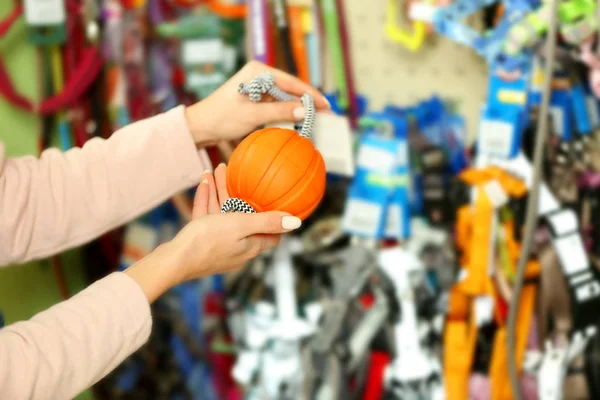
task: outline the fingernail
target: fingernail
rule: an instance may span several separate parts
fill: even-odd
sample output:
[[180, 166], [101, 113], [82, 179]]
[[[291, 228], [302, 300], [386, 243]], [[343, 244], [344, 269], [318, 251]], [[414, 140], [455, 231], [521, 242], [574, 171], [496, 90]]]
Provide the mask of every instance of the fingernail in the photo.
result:
[[223, 162], [221, 162], [217, 167], [217, 168], [222, 167], [226, 167], [226, 164]]
[[302, 107], [298, 107], [293, 110], [293, 115], [295, 119], [303, 119], [305, 116], [305, 109]]
[[211, 170], [207, 169], [205, 170], [204, 170], [203, 174], [210, 174], [211, 172]]
[[201, 184], [208, 184], [208, 180], [206, 179], [205, 179], [201, 181]]
[[331, 109], [331, 107], [332, 109], [331, 104], [327, 98], [328, 97], [323, 96], [323, 97], [328, 108]]
[[299, 218], [292, 216], [286, 216], [282, 218], [282, 225], [283, 229], [288, 230], [292, 230], [296, 229], [300, 227], [302, 222]]

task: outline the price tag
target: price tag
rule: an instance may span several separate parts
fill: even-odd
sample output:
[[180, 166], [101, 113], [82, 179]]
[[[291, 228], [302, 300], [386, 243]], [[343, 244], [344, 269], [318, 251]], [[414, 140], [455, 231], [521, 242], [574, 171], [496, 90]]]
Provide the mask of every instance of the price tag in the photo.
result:
[[550, 109], [552, 117], [552, 121], [553, 131], [556, 135], [562, 137], [564, 134], [564, 120], [563, 109], [560, 107], [551, 107]]
[[563, 269], [565, 274], [570, 275], [581, 272], [589, 268], [589, 261], [586, 254], [581, 237], [578, 233], [574, 233], [567, 236], [554, 239], [553, 242], [555, 248], [558, 254]]
[[494, 299], [489, 296], [480, 296], [475, 299], [475, 315], [476, 325], [480, 327], [491, 322], [493, 317], [494, 303]]
[[237, 59], [237, 51], [235, 47], [231, 46], [224, 46], [223, 51], [223, 67], [226, 72], [230, 74], [234, 72], [236, 67]]
[[24, 14], [26, 23], [31, 26], [41, 27], [42, 26], [61, 25], [66, 22], [66, 17], [64, 0], [24, 0], [23, 4], [24, 8]]
[[226, 78], [224, 74], [218, 72], [211, 74], [203, 74], [188, 72], [186, 82], [187, 85], [192, 88], [197, 87], [210, 85], [214, 85], [218, 86], [225, 82]]
[[514, 127], [512, 124], [500, 121], [483, 119], [480, 124], [480, 134], [478, 140], [478, 149], [482, 154], [499, 156], [504, 157], [509, 157], [512, 152], [512, 146], [514, 131]]
[[345, 231], [360, 235], [372, 237], [378, 237], [380, 233], [379, 232], [384, 211], [381, 205], [379, 204], [358, 199], [349, 198], [347, 202], [343, 218], [342, 224]]
[[508, 202], [508, 197], [502, 188], [499, 182], [495, 180], [492, 180], [484, 185], [483, 188], [485, 192], [492, 204], [496, 209], [501, 207]]
[[438, 8], [430, 4], [427, 4], [423, 2], [412, 2], [409, 11], [409, 15], [410, 19], [417, 21], [428, 22], [433, 22], [434, 16]]
[[358, 155], [357, 165], [370, 171], [378, 172], [384, 174], [391, 174], [396, 164], [394, 154], [372, 146], [361, 146]]
[[193, 65], [214, 64], [222, 62], [226, 53], [224, 44], [222, 39], [214, 38], [216, 39], [205, 39], [185, 40], [182, 44], [182, 62], [186, 65]]
[[385, 231], [384, 236], [390, 238], [402, 238], [402, 227], [401, 223], [402, 219], [402, 210], [400, 206], [396, 204], [391, 204], [388, 208], [387, 212], [386, 223]]
[[600, 120], [598, 108], [598, 103], [597, 99], [593, 96], [586, 96], [586, 103], [588, 114], [592, 127], [596, 127], [600, 124]]
[[316, 116], [313, 134], [313, 139], [315, 146], [321, 153], [325, 162], [327, 172], [344, 176], [351, 177], [355, 174], [353, 152], [352, 133], [348, 118], [344, 116], [326, 113], [317, 113]]

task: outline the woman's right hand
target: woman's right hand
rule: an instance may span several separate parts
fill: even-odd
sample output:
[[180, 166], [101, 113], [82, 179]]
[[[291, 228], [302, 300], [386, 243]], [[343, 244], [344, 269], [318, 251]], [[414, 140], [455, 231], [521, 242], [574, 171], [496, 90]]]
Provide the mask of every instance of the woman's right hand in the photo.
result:
[[301, 220], [289, 214], [277, 211], [252, 214], [236, 213], [220, 214], [220, 205], [228, 198], [225, 182], [225, 166], [221, 165], [215, 171], [215, 180], [207, 173], [203, 182], [198, 189], [194, 204], [194, 219], [179, 232], [174, 239], [159, 247], [151, 254], [124, 271], [139, 284], [151, 303], [170, 288], [184, 281], [237, 270], [247, 262], [264, 251], [275, 247], [279, 243], [280, 235], [300, 228]]
[[280, 234], [289, 232], [300, 227], [301, 222], [298, 218], [286, 213], [273, 211], [253, 214], [237, 213], [205, 215], [192, 221], [168, 244], [178, 259], [179, 277], [181, 281], [200, 278], [210, 275], [229, 272], [239, 269], [248, 261], [254, 258], [264, 251], [274, 248], [279, 242]]

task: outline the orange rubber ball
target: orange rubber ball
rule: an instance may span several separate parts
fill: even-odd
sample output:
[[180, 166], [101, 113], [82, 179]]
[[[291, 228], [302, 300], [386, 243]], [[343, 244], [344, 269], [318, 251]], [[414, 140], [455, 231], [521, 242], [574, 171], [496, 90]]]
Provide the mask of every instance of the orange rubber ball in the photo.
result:
[[310, 139], [300, 136], [295, 130], [276, 128], [266, 128], [254, 132], [244, 139], [231, 155], [227, 169], [227, 186], [230, 196], [246, 201], [256, 212], [275, 211], [284, 211], [304, 220], [314, 211], [319, 204], [325, 192], [326, 171], [324, 161], [321, 154], [314, 146]]

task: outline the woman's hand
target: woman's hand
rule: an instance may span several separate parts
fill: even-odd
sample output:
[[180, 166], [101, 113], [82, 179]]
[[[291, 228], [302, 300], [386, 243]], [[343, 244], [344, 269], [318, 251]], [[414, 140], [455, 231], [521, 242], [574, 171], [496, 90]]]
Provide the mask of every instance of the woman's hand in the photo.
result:
[[172, 241], [160, 246], [151, 254], [124, 271], [139, 284], [151, 303], [170, 288], [184, 281], [236, 270], [263, 251], [273, 248], [279, 243], [280, 235], [300, 227], [302, 220], [283, 212], [270, 212], [251, 214], [236, 213], [222, 214], [220, 208], [223, 202], [229, 197], [226, 188], [226, 169], [224, 163], [215, 169], [214, 180], [210, 173], [206, 173], [197, 191], [194, 202], [194, 219], [184, 227]]
[[247, 83], [261, 73], [270, 72], [274, 75], [276, 85], [293, 96], [301, 97], [305, 93], [310, 93], [314, 98], [317, 110], [327, 110], [331, 107], [325, 97], [316, 89], [296, 78], [279, 70], [270, 67], [256, 61], [252, 61], [244, 66], [241, 70], [207, 98], [187, 108], [186, 113], [189, 128], [198, 146], [202, 147], [215, 144], [221, 140], [236, 140], [241, 138], [267, 123], [287, 121], [301, 121], [304, 117], [304, 110], [300, 101], [279, 102], [275, 101], [265, 101], [257, 104], [252, 102], [245, 96], [239, 94], [238, 88], [241, 83]]
[[222, 162], [214, 169], [214, 176], [208, 171], [203, 174], [202, 180], [197, 189], [196, 194], [194, 199], [192, 217], [194, 219], [211, 214], [220, 214], [223, 204], [230, 197], [228, 193], [226, 179], [226, 165]]

